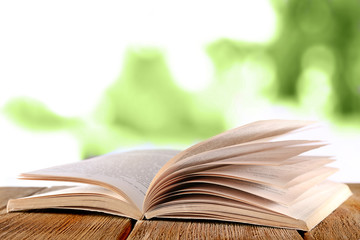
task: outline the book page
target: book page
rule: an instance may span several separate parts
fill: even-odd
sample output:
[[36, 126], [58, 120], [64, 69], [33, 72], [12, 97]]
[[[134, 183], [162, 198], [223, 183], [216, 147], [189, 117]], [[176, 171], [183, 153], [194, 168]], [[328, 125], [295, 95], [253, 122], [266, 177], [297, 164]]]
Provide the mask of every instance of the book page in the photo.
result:
[[234, 178], [218, 177], [205, 176], [203, 177], [197, 177], [190, 180], [184, 181], [178, 184], [174, 184], [174, 188], [180, 188], [182, 185], [192, 183], [196, 184], [201, 183], [209, 183], [222, 186], [229, 187], [235, 189], [253, 194], [273, 201], [285, 205], [289, 205], [311, 187], [320, 182], [324, 180], [329, 174], [324, 172], [315, 178], [307, 179], [307, 180], [289, 188], [284, 188], [272, 186], [246, 181], [233, 179]]
[[285, 206], [264, 198], [239, 190], [215, 184], [203, 183], [197, 183], [197, 184], [190, 186], [185, 189], [181, 189], [177, 191], [172, 192], [171, 195], [167, 196], [164, 195], [163, 198], [160, 197], [157, 204], [153, 204], [147, 209], [147, 213], [151, 209], [159, 207], [159, 203], [163, 202], [166, 203], [171, 201], [164, 200], [168, 197], [172, 199], [177, 199], [178, 197], [182, 197], [186, 195], [191, 195], [198, 194], [203, 196], [203, 198], [207, 198], [207, 196], [214, 196], [232, 200], [247, 204], [279, 213], [287, 215], [288, 213], [288, 208]]
[[262, 165], [280, 165], [282, 161], [298, 155], [302, 153], [322, 146], [318, 141], [296, 140], [289, 140], [287, 141], [252, 143], [240, 144], [214, 150], [208, 151], [183, 159], [170, 167], [173, 168], [181, 169], [201, 164], [210, 163], [218, 164], [219, 162], [223, 164], [239, 164]]
[[[172, 165], [163, 172], [164, 177], [158, 181], [158, 187], [169, 180], [172, 179], [180, 174], [188, 174], [190, 169], [194, 172], [198, 172], [204, 169], [213, 168], [217, 165], [225, 165], [229, 164], [242, 165], [259, 165], [263, 166], [268, 165], [272, 166], [288, 164], [290, 157], [295, 164], [307, 158], [304, 156], [294, 157], [302, 153], [323, 146], [317, 141], [296, 140], [288, 141], [243, 144], [242, 144], [201, 153], [184, 159]], [[319, 157], [313, 157], [309, 160], [315, 160]], [[308, 166], [314, 166], [313, 162]]]
[[80, 186], [67, 188], [34, 195], [17, 199], [10, 199], [6, 207], [8, 212], [37, 209], [50, 208], [58, 208], [73, 209], [93, 211], [108, 213], [128, 217], [135, 219], [141, 219], [143, 214], [140, 210], [120, 195], [108, 189], [99, 186], [91, 185], [84, 185]]
[[[260, 183], [271, 186], [286, 188], [308, 181], [311, 178], [317, 178], [317, 176], [328, 176], [335, 172], [338, 169], [330, 168], [318, 168], [335, 160], [326, 157], [314, 156], [297, 156], [281, 162], [281, 165], [275, 166], [267, 166], [272, 168], [268, 168], [262, 169], [266, 166], [234, 164], [236, 165], [223, 165], [221, 160], [218, 167], [215, 162], [208, 163], [179, 170], [165, 177], [164, 180], [169, 180], [163, 186], [159, 187], [153, 195], [146, 195], [153, 198], [154, 194], [161, 195], [174, 188], [178, 181], [185, 182], [195, 177], [224, 177], [232, 179], [233, 181], [240, 180], [244, 180], [256, 183]], [[279, 170], [273, 174], [272, 174], [272, 169]], [[283, 171], [287, 174], [282, 174]], [[293, 179], [289, 181], [290, 178], [294, 178]], [[315, 169], [310, 169], [310, 167]]]
[[165, 171], [174, 164], [184, 159], [198, 154], [217, 149], [240, 144], [261, 141], [267, 141], [270, 139], [308, 126], [312, 122], [306, 121], [284, 120], [265, 120], [251, 123], [237, 128], [231, 129], [218, 135], [194, 145], [178, 154], [165, 164], [156, 175], [150, 185], [148, 195], [152, 194], [153, 189], [155, 189], [162, 183], [159, 183], [164, 177], [168, 175]]
[[301, 161], [301, 162], [288, 165], [271, 166], [231, 165], [212, 169], [201, 172], [199, 175], [211, 175], [226, 176], [256, 182], [283, 187], [287, 186], [289, 182], [297, 177], [302, 175], [313, 171], [317, 171], [322, 166], [330, 162], [328, 159], [322, 159], [313, 162], [309, 161]]
[[153, 197], [146, 207], [146, 209], [150, 208], [160, 201], [162, 201], [180, 190], [185, 192], [191, 183], [210, 183], [221, 186], [225, 186], [251, 193], [264, 198], [284, 204], [288, 204], [302, 197], [305, 192], [314, 185], [322, 181], [327, 177], [337, 171], [337, 169], [329, 167], [320, 167], [299, 176], [292, 180], [290, 184], [285, 184], [284, 186], [280, 186], [266, 182], [266, 184], [260, 182], [262, 181], [245, 179], [229, 175], [213, 174], [204, 174], [200, 173], [185, 175], [181, 175], [173, 179], [173, 181], [167, 186], [160, 189], [156, 192], [156, 197]]
[[145, 194], [152, 179], [162, 166], [178, 152], [174, 150], [138, 150], [136, 151], [109, 154], [101, 156], [75, 163], [58, 166], [26, 173], [21, 175], [21, 179], [34, 179], [49, 180], [68, 181], [81, 182], [95, 184], [110, 188], [123, 196], [141, 210]]
[[251, 123], [237, 128], [231, 129], [193, 146], [183, 151], [170, 161], [172, 162], [176, 162], [187, 157], [192, 156], [199, 153], [234, 145], [249, 142], [257, 141], [262, 139], [266, 139], [281, 135], [304, 127], [312, 123], [311, 122], [305, 121], [283, 120], [265, 120]]
[[309, 230], [310, 229], [317, 225], [321, 221], [339, 206], [349, 197], [353, 194], [352, 193], [347, 185], [341, 183], [337, 183], [329, 181], [325, 181], [322, 183], [317, 185], [307, 192], [308, 196], [297, 202], [291, 207], [290, 214], [292, 217], [305, 220]]
[[200, 188], [192, 187], [192, 194], [183, 194], [179, 193], [179, 197], [171, 201], [162, 203], [149, 210], [145, 215], [147, 218], [160, 217], [185, 218], [192, 219], [209, 219], [234, 221], [250, 223], [271, 226], [287, 227], [309, 231], [335, 209], [351, 195], [351, 192], [346, 185], [326, 181], [311, 188], [305, 193], [306, 197], [300, 201], [295, 201], [293, 205], [288, 207], [279, 205], [270, 201], [263, 200], [245, 193], [240, 195], [226, 189], [208, 185]]

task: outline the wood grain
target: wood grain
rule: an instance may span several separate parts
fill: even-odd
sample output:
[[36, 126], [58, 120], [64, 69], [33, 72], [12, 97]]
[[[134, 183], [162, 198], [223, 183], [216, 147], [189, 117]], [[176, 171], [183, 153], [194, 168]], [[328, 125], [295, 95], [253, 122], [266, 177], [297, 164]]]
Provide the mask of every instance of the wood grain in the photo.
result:
[[231, 223], [211, 222], [201, 222], [179, 221], [148, 220], [146, 221], [138, 221], [128, 238], [132, 240], [143, 239], [241, 239], [297, 239], [302, 240], [302, 238], [298, 232], [294, 230], [283, 229], [267, 227], [262, 227], [251, 225]]
[[[9, 213], [0, 215], [0, 239], [86, 239], [126, 239], [132, 228], [132, 223], [130, 219], [114, 216], [87, 212], [68, 210], [45, 210], [41, 211], [37, 211], [13, 213]], [[52, 188], [36, 188], [28, 189], [0, 188], [1, 202], [7, 201], [6, 198], [10, 198], [31, 195], [31, 192], [38, 193], [58, 189], [63, 187]]]
[[0, 218], [0, 239], [126, 239], [132, 228], [130, 219], [100, 214], [85, 213], [73, 211], [69, 212], [63, 211], [51, 211], [49, 212], [38, 212], [14, 213], [6, 214]]
[[351, 240], [356, 239], [360, 239], [360, 184], [348, 184], [348, 185], [353, 193], [351, 197], [312, 230], [304, 233], [304, 239], [310, 240], [317, 239], [347, 239]]

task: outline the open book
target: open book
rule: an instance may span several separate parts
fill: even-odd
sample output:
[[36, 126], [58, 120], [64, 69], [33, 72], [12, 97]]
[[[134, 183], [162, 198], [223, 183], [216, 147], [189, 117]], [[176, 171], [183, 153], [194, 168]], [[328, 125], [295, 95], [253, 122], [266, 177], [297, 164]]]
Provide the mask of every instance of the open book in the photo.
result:
[[308, 231], [320, 222], [348, 198], [352, 194], [347, 185], [326, 180], [336, 169], [326, 166], [333, 159], [325, 156], [312, 156], [304, 153], [324, 145], [322, 142], [313, 140], [279, 140], [279, 136], [303, 129], [309, 122], [289, 120], [267, 120], [252, 123], [227, 131], [190, 147], [184, 151], [168, 150], [141, 150], [119, 153], [113, 153], [74, 163], [21, 174], [19, 178], [30, 180], [46, 180], [80, 182], [86, 184], [34, 196], [9, 200], [7, 207], [8, 212], [24, 210], [46, 208], [60, 208], [96, 211], [137, 219], [165, 218], [180, 219], [203, 219], [238, 222], [269, 226], [290, 228]]

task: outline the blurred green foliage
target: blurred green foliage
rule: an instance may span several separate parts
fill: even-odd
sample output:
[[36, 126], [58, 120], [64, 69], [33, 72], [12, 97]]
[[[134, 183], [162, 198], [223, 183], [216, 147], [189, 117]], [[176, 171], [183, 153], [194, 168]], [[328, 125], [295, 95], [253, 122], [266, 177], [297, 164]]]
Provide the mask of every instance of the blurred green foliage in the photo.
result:
[[224, 130], [226, 126], [222, 112], [212, 108], [208, 105], [201, 106], [197, 99], [196, 95], [188, 93], [176, 85], [167, 66], [163, 55], [160, 51], [153, 49], [144, 49], [140, 50], [129, 50], [125, 58], [124, 70], [120, 78], [110, 87], [105, 95], [105, 99], [99, 107], [97, 115], [100, 120], [110, 126], [123, 126], [133, 130], [147, 140], [153, 142], [170, 140], [171, 141], [186, 142], [209, 137]]
[[[83, 157], [102, 154], [120, 146], [150, 142], [155, 144], [188, 143], [209, 137], [226, 129], [227, 125], [226, 112], [238, 94], [249, 95], [244, 99], [263, 97], [276, 104], [289, 103], [307, 113], [314, 112], [346, 124], [353, 123], [360, 127], [360, 2], [356, 0], [341, 1], [337, 0], [328, 1], [320, 0], [273, 0], [273, 5], [279, 20], [278, 32], [273, 40], [264, 44], [247, 43], [229, 39], [220, 39], [208, 45], [207, 52], [215, 67], [216, 79], [206, 91], [198, 94], [187, 92], [176, 85], [161, 50], [152, 48], [138, 49], [129, 49], [125, 57], [125, 63], [119, 79], [108, 88], [92, 119], [68, 118], [57, 115], [40, 102], [25, 98], [11, 100], [4, 108], [7, 115], [21, 126], [35, 130], [45, 130], [68, 129], [77, 137], [82, 145]], [[250, 78], [241, 73], [243, 65], [254, 75]], [[251, 100], [237, 103], [239, 107], [252, 104]]]
[[[338, 1], [340, 0], [331, 1], [313, 0], [297, 1], [291, 0], [286, 2], [282, 1], [276, 1], [274, 5], [279, 14], [280, 24], [280, 30], [276, 41], [268, 47], [268, 51], [272, 55], [276, 65], [277, 71], [277, 76], [276, 87], [278, 96], [299, 100], [301, 93], [297, 87], [302, 73], [308, 68], [316, 68], [326, 74], [329, 78], [331, 93], [329, 100], [331, 105], [330, 110], [333, 116], [345, 117], [349, 117], [360, 114], [360, 94], [359, 90], [360, 82], [360, 2], [356, 0]], [[321, 89], [316, 89], [316, 94], [322, 94]], [[321, 49], [311, 51], [315, 47], [319, 47]], [[315, 78], [310, 81], [318, 81]]]
[[[302, 1], [292, 0], [287, 1], [273, 0], [273, 5], [279, 20], [278, 32], [274, 40], [266, 44], [260, 44], [246, 43], [228, 39], [219, 40], [208, 46], [208, 52], [218, 72], [226, 72], [234, 65], [242, 63], [248, 56], [260, 54], [267, 57], [270, 61], [260, 63], [263, 68], [270, 67], [275, 71], [276, 76], [267, 92], [267, 97], [276, 102], [290, 102], [305, 111], [309, 109], [321, 113], [334, 120], [341, 120], [346, 123], [352, 121], [359, 126], [360, 108], [360, 2], [356, 0], [339, 1], [307, 0]], [[233, 81], [245, 81], [247, 80], [238, 78]], [[258, 87], [262, 88], [260, 83]]]
[[73, 118], [66, 118], [58, 115], [53, 112], [44, 104], [40, 102], [35, 99], [24, 97], [20, 97], [13, 99], [7, 103], [3, 110], [5, 114], [11, 118], [14, 122], [20, 125], [29, 129], [44, 131], [63, 129], [67, 129], [75, 126], [79, 123], [77, 119]]

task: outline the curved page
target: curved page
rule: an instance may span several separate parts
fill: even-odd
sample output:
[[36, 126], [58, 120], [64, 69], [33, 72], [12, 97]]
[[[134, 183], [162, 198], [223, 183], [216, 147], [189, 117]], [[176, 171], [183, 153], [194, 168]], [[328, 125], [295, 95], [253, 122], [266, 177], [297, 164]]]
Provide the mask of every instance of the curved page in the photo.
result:
[[117, 192], [123, 196], [129, 201], [133, 203], [141, 211], [145, 194], [150, 183], [155, 175], [164, 164], [175, 155], [179, 151], [171, 150], [138, 150], [136, 151], [118, 153], [114, 153], [97, 157], [87, 160], [75, 163], [53, 167], [21, 174], [19, 178], [28, 179], [67, 181], [81, 182], [101, 185]]

